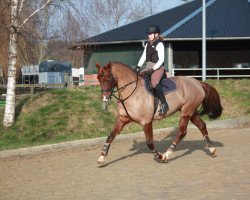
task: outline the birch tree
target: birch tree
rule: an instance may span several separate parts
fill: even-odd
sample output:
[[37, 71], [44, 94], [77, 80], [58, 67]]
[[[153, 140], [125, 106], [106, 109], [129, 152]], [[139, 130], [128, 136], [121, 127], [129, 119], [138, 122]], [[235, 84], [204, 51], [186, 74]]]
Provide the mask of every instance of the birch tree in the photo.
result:
[[[0, 67], [2, 68], [3, 78], [7, 78], [5, 76], [7, 73], [6, 68], [7, 70], [8, 55], [8, 47], [7, 49], [9, 38], [8, 29], [5, 28], [5, 22], [8, 20], [9, 16], [9, 12], [5, 9], [7, 2], [6, 0], [2, 0], [4, 1], [0, 1]], [[0, 84], [3, 84], [5, 82], [0, 82]]]
[[[3, 124], [6, 128], [10, 126], [14, 123], [15, 119], [15, 97], [16, 79], [16, 75], [17, 49], [18, 38], [20, 33], [20, 29], [32, 18], [38, 13], [45, 8], [55, 3], [55, 0], [46, 0], [42, 1], [39, 7], [28, 15], [27, 14], [23, 20], [22, 19], [22, 15], [21, 15], [23, 8], [24, 10], [24, 5], [29, 5], [27, 4], [31, 3], [25, 4], [27, 0], [10, 0], [10, 12], [9, 33], [9, 37], [8, 64], [7, 93], [5, 110]], [[59, 3], [64, 1], [58, 1]]]

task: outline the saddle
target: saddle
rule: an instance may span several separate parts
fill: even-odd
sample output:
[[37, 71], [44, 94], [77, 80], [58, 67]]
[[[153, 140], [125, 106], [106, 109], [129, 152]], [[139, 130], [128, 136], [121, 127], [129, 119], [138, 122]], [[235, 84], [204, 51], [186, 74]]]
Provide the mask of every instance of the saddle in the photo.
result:
[[[169, 78], [164, 74], [164, 75], [160, 81], [160, 85], [162, 86], [164, 94], [170, 93], [176, 91], [177, 89], [176, 83], [173, 80]], [[158, 98], [155, 93], [153, 88], [151, 84], [151, 77], [146, 75], [144, 77], [144, 86], [147, 92], [151, 95]]]
[[[158, 97], [155, 93], [153, 88], [151, 84], [151, 76], [144, 75], [144, 86], [146, 90], [150, 95], [154, 96], [154, 114], [156, 113], [159, 102], [159, 98]], [[171, 79], [167, 78], [166, 74], [164, 74], [159, 84], [161, 85], [164, 93], [165, 94], [176, 91], [177, 89], [176, 83]]]

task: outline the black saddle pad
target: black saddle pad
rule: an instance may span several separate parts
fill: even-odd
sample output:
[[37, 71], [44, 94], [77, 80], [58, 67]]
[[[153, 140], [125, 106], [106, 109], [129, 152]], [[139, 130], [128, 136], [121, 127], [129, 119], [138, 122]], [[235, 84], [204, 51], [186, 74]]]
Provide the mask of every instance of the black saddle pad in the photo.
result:
[[[162, 79], [160, 82], [160, 83], [162, 86], [164, 94], [165, 94], [176, 91], [177, 89], [176, 83], [171, 79], [167, 78], [166, 79]], [[147, 91], [147, 92], [153, 96], [154, 96], [154, 93], [151, 86], [149, 85], [147, 80], [144, 80], [144, 85]]]

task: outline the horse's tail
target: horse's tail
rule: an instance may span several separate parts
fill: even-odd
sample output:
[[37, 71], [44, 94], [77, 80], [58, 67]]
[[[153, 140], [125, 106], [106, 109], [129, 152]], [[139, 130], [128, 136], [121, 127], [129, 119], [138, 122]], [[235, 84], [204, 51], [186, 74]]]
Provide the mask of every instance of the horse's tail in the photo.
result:
[[221, 116], [222, 112], [223, 109], [221, 104], [219, 95], [216, 89], [212, 86], [206, 83], [202, 82], [201, 83], [201, 84], [205, 92], [205, 97], [202, 103], [202, 106], [200, 111], [199, 112], [200, 115], [208, 115], [209, 118], [214, 119], [215, 119]]

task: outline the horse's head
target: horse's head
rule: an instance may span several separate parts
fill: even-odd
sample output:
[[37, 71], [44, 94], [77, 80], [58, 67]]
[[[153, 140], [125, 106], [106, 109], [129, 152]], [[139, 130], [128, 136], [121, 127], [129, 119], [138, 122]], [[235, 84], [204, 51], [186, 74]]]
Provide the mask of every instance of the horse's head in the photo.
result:
[[96, 67], [98, 71], [97, 76], [98, 81], [100, 82], [101, 90], [103, 94], [103, 101], [107, 101], [113, 91], [114, 87], [116, 87], [117, 83], [111, 71], [111, 62], [108, 63], [108, 64], [102, 67], [98, 64], [96, 64]]

